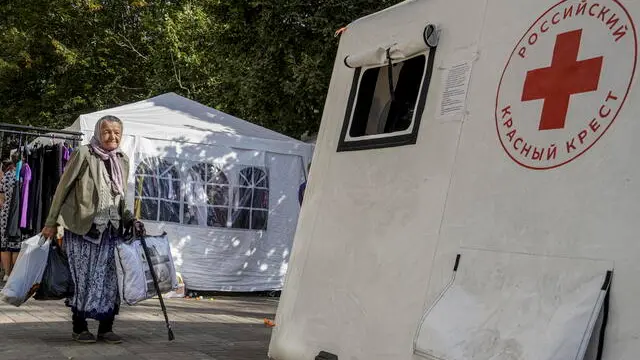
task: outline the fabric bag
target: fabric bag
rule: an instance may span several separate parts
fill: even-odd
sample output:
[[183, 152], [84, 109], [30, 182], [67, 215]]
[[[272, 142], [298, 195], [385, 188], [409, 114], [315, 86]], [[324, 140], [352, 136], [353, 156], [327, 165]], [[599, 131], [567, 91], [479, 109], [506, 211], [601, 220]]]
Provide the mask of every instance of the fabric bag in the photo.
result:
[[38, 289], [42, 279], [47, 263], [51, 240], [47, 239], [45, 240], [40, 234], [25, 240], [22, 244], [16, 263], [6, 284], [0, 293], [0, 300], [13, 305], [19, 306], [28, 300]]
[[[152, 298], [157, 295], [147, 260], [140, 239], [136, 238], [126, 241], [119, 241], [115, 250], [116, 264], [120, 299], [129, 305], [134, 305], [144, 300]], [[151, 255], [151, 261], [157, 277], [160, 290], [162, 294], [178, 289], [178, 284], [175, 267], [167, 234], [159, 236], [145, 236], [144, 238]]]
[[60, 300], [72, 296], [74, 292], [75, 288], [70, 270], [67, 256], [58, 244], [54, 243], [50, 245], [46, 267], [39, 287], [34, 297], [37, 300]]

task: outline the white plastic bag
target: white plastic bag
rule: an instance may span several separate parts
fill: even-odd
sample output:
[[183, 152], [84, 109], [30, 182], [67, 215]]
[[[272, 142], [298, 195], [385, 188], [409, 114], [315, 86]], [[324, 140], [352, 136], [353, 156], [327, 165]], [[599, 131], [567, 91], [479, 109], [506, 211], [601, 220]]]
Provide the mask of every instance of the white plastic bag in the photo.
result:
[[6, 284], [0, 293], [0, 299], [5, 302], [17, 306], [19, 306], [28, 300], [36, 292], [41, 281], [46, 267], [51, 240], [45, 240], [42, 236], [37, 235], [22, 242], [21, 249], [16, 263]]
[[[140, 239], [135, 239], [131, 241], [120, 241], [116, 247], [116, 262], [120, 299], [129, 305], [134, 305], [144, 300], [149, 299], [157, 295], [153, 282], [153, 278], [150, 271]], [[167, 235], [157, 236], [146, 236], [145, 241], [150, 252], [153, 265], [158, 281], [160, 292], [164, 294], [177, 289], [178, 285], [175, 268]]]

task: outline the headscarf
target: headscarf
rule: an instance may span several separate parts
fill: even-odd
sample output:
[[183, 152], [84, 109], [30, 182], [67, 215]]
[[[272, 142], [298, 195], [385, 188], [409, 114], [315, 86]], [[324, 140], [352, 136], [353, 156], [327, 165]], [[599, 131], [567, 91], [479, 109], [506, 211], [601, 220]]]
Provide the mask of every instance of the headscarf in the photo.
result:
[[104, 122], [116, 122], [120, 124], [122, 130], [123, 124], [121, 120], [114, 116], [108, 115], [99, 119], [95, 125], [94, 134], [90, 141], [89, 145], [101, 160], [105, 161], [110, 168], [111, 171], [109, 173], [112, 185], [112, 190], [114, 194], [124, 194], [123, 173], [121, 163], [118, 157], [121, 152], [119, 148], [109, 151], [105, 150], [100, 140], [101, 134], [101, 127]]

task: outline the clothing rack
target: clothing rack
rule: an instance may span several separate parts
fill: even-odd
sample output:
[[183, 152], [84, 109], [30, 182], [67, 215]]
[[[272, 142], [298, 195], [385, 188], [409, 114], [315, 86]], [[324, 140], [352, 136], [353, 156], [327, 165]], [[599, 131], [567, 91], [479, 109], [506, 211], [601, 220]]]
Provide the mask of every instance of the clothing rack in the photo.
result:
[[21, 131], [8, 130], [0, 129], [0, 138], [2, 138], [4, 133], [17, 134], [19, 134], [40, 137], [51, 137], [52, 139], [56, 139], [71, 140], [78, 141], [82, 139], [77, 136], [69, 136], [53, 134], [45, 134], [39, 135], [27, 132]]
[[0, 123], [0, 133], [4, 129], [11, 129], [24, 130], [30, 132], [38, 132], [39, 134], [52, 133], [70, 135], [79, 136], [83, 136], [82, 132], [77, 132], [64, 130], [60, 130], [41, 127], [36, 127], [16, 124]]
[[[0, 123], [0, 159], [4, 159], [1, 155], [7, 156], [7, 151], [18, 151], [19, 157], [17, 163], [5, 170], [14, 171], [12, 176], [3, 175], [1, 185], [6, 193], [11, 191], [10, 209], [2, 208], [6, 217], [0, 217], [0, 229], [5, 226], [7, 236], [3, 240], [13, 239], [14, 248], [19, 250], [19, 242], [30, 236], [34, 235], [43, 228], [51, 206], [55, 192], [65, 168], [76, 146], [82, 140], [83, 134], [79, 132], [13, 124]], [[51, 144], [47, 143], [51, 138]]]
[[[4, 143], [5, 134], [20, 135], [20, 143], [22, 144], [26, 143], [23, 139], [31, 137], [49, 137], [53, 140], [55, 139], [68, 140], [72, 141], [74, 147], [82, 138], [84, 133], [65, 130], [60, 130], [41, 127], [36, 127], [16, 124], [0, 123], [0, 144]], [[2, 157], [2, 146], [0, 146], [0, 160]]]

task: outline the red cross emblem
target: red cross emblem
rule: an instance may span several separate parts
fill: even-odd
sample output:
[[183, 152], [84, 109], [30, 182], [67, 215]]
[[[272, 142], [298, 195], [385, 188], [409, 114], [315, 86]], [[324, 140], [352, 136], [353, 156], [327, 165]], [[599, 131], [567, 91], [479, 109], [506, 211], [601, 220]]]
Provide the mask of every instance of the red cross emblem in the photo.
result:
[[557, 35], [552, 60], [550, 67], [531, 70], [527, 74], [522, 95], [522, 101], [526, 101], [543, 99], [544, 103], [538, 130], [551, 130], [564, 128], [570, 101], [570, 97], [575, 94], [597, 91], [603, 63], [603, 56], [590, 59], [577, 61], [581, 42], [582, 30], [576, 30]]
[[[555, 169], [571, 162], [589, 151], [611, 128], [628, 98], [635, 76], [638, 53], [638, 36], [635, 25], [628, 11], [619, 0], [600, 0], [596, 2], [560, 0], [536, 19], [516, 43], [506, 63], [498, 84], [495, 105], [495, 124], [500, 144], [510, 159], [527, 169], [544, 170]], [[606, 157], [612, 157], [616, 154], [607, 153]], [[632, 119], [625, 119], [628, 125]], [[606, 152], [612, 149], [600, 149]]]

